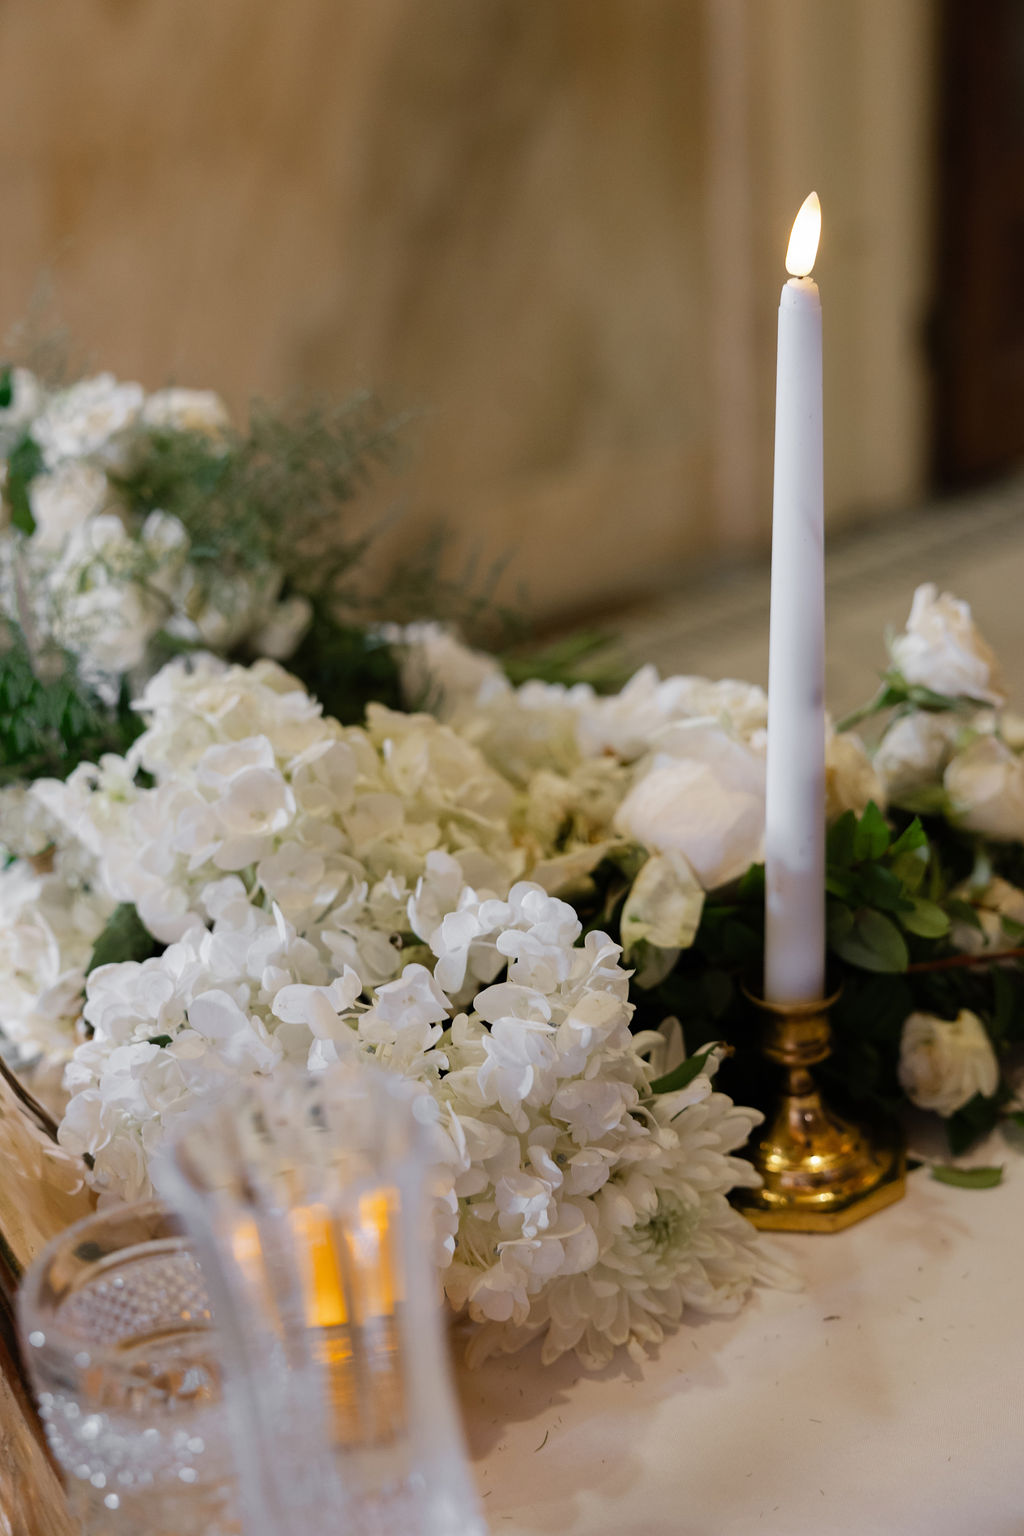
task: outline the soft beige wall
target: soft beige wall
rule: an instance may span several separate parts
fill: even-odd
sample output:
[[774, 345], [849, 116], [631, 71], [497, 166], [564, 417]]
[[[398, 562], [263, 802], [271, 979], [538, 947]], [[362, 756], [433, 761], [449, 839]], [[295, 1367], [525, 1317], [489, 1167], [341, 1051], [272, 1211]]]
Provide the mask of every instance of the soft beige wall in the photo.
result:
[[25, 316], [44, 268], [52, 274], [59, 310], [88, 361], [155, 386], [169, 378], [221, 388], [231, 400], [374, 383], [394, 405], [422, 407], [415, 466], [397, 489], [414, 527], [442, 514], [485, 556], [515, 551], [507, 592], [522, 580], [543, 612], [585, 609], [677, 579], [703, 555], [763, 544], [769, 516], [774, 319], [787, 227], [806, 190], [818, 186], [827, 224], [819, 271], [827, 313], [828, 503], [836, 515], [912, 497], [922, 485], [924, 398], [918, 331], [927, 280], [931, 0], [290, 0], [70, 0], [63, 5], [11, 0], [0, 11], [0, 331]]

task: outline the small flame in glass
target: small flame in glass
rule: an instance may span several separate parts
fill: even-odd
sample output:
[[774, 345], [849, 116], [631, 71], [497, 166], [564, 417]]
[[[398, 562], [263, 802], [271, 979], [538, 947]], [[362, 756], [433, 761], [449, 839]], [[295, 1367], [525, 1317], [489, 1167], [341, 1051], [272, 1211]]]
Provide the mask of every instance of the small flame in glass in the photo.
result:
[[802, 204], [793, 225], [786, 256], [786, 268], [790, 275], [796, 277], [806, 277], [812, 272], [816, 256], [821, 232], [821, 207], [817, 193], [812, 191]]

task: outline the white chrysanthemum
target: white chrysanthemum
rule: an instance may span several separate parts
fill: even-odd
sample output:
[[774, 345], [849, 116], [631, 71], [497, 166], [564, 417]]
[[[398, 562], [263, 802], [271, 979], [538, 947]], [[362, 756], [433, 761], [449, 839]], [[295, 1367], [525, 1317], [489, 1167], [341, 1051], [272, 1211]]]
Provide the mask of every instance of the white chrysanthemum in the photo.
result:
[[546, 1364], [572, 1350], [588, 1368], [603, 1368], [621, 1345], [637, 1358], [662, 1341], [666, 1328], [678, 1323], [687, 1307], [702, 1313], [720, 1314], [738, 1311], [756, 1280], [783, 1286], [793, 1284], [793, 1276], [766, 1254], [751, 1225], [727, 1203], [728, 1190], [757, 1182], [751, 1164], [732, 1155], [761, 1118], [755, 1111], [737, 1108], [726, 1096], [712, 1091], [708, 1078], [699, 1076], [683, 1094], [644, 1102], [650, 1134], [632, 1142], [593, 1202], [599, 1209], [600, 1256], [585, 1271], [558, 1276], [543, 1289], [526, 1322], [514, 1328], [481, 1327], [470, 1348], [474, 1358], [516, 1349], [533, 1337], [543, 1336], [542, 1358]]

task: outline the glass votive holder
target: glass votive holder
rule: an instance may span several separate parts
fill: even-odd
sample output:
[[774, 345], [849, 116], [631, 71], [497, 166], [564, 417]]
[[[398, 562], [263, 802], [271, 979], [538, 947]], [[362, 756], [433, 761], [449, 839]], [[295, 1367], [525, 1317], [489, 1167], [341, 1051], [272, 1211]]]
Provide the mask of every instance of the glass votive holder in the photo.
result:
[[89, 1536], [239, 1536], [234, 1466], [223, 1422], [221, 1375], [206, 1284], [178, 1218], [156, 1200], [97, 1212], [71, 1226], [43, 1250], [26, 1274], [18, 1294], [19, 1320], [26, 1361], [51, 1450], [66, 1476], [71, 1507]]

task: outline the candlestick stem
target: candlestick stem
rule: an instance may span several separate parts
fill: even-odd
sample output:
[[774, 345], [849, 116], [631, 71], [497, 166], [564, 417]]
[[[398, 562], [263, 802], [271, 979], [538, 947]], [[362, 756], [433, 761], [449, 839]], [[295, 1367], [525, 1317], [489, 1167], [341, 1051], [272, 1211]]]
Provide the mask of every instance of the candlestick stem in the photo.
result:
[[758, 1228], [799, 1231], [837, 1231], [901, 1198], [905, 1191], [905, 1154], [901, 1139], [892, 1131], [853, 1125], [825, 1104], [810, 1069], [830, 1055], [829, 1008], [836, 999], [786, 1004], [750, 998], [766, 1015], [762, 1054], [782, 1069], [783, 1079], [778, 1102], [751, 1154], [763, 1181], [761, 1189], [737, 1191], [736, 1203]]

